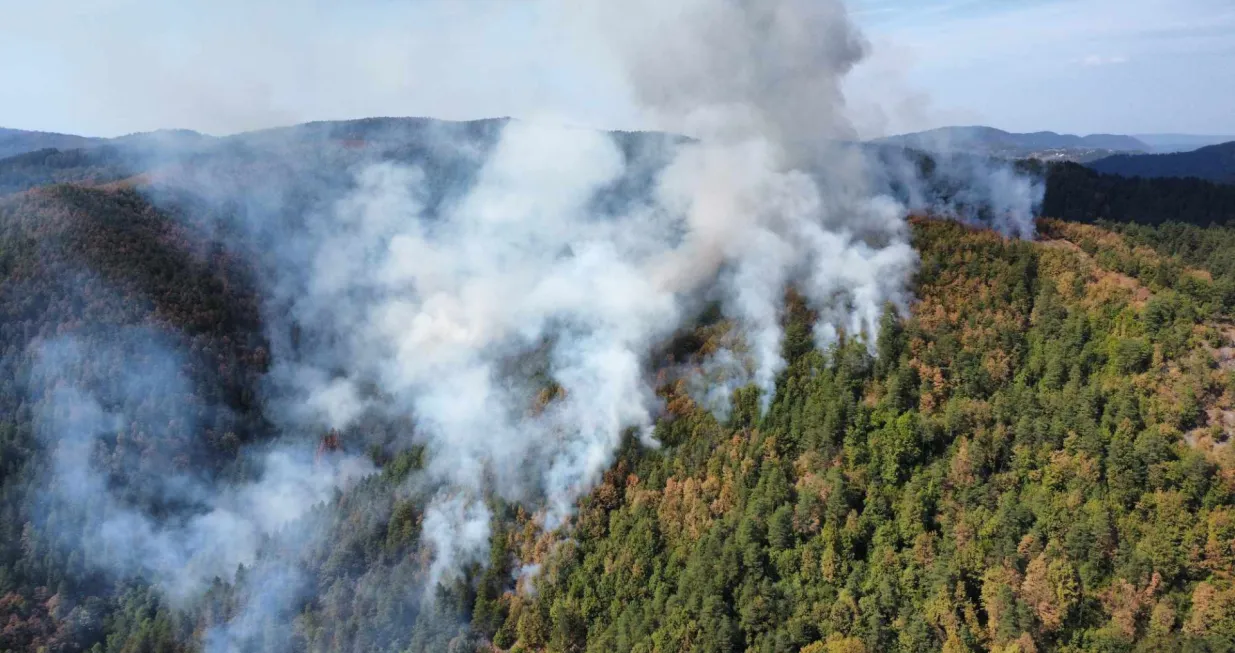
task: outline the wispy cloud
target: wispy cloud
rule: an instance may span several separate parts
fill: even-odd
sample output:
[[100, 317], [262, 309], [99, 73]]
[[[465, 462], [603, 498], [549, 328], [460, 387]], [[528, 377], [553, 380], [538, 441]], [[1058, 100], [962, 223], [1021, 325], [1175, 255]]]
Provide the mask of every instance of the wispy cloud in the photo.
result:
[[1092, 54], [1086, 56], [1080, 60], [1081, 64], [1088, 67], [1095, 67], [1124, 64], [1128, 62], [1128, 58], [1120, 55], [1110, 56]]

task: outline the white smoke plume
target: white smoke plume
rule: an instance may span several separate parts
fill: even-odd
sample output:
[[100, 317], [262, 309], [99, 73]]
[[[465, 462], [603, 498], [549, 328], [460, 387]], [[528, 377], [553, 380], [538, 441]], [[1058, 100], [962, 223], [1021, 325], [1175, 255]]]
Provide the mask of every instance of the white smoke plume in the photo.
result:
[[1020, 171], [1014, 162], [972, 153], [964, 144], [956, 143], [943, 131], [918, 140], [913, 144], [923, 151], [910, 151], [895, 147], [879, 147], [875, 149], [879, 162], [879, 173], [898, 190], [903, 201], [914, 211], [958, 219], [972, 225], [992, 228], [1007, 236], [1032, 239], [1037, 231], [1034, 219], [1043, 201], [1045, 193], [1045, 181]]
[[1020, 238], [1034, 238], [1036, 231], [1034, 218], [1045, 196], [1045, 182], [1017, 171], [1012, 162], [988, 160], [971, 155], [946, 152], [933, 153], [934, 167], [932, 182], [928, 187], [934, 191], [920, 208], [939, 214], [955, 217], [970, 224], [990, 227], [1005, 235]]
[[[788, 285], [797, 284], [821, 315], [819, 339], [829, 341], [838, 332], [873, 335], [884, 304], [906, 302], [905, 283], [917, 257], [908, 243], [904, 206], [875, 187], [862, 152], [837, 140], [849, 134], [839, 81], [861, 56], [862, 43], [839, 2], [780, 1], [760, 4], [736, 1], [622, 5], [589, 6], [598, 19], [618, 21], [616, 45], [636, 90], [666, 127], [682, 128], [700, 140], [676, 145], [645, 197], [625, 203], [617, 214], [599, 215], [594, 199], [638, 167], [606, 134], [509, 122], [464, 197], [429, 212], [429, 175], [415, 167], [381, 162], [358, 171], [354, 190], [305, 230], [288, 237], [293, 251], [309, 254], [297, 269], [307, 275], [290, 301], [295, 318], [325, 331], [320, 341], [334, 343], [324, 356], [275, 369], [332, 423], [345, 428], [366, 403], [415, 418], [414, 440], [428, 449], [428, 475], [443, 488], [425, 516], [425, 536], [437, 550], [430, 585], [486, 551], [489, 513], [482, 499], [487, 492], [544, 508], [545, 527], [557, 527], [603, 472], [627, 429], [649, 429], [657, 411], [647, 369], [649, 351], [682, 326], [701, 297], [717, 296], [741, 328], [754, 362], [753, 379], [770, 402], [781, 366], [781, 304]], [[538, 351], [559, 393], [543, 407], [531, 405], [538, 387], [508, 368]], [[381, 398], [365, 395], [367, 385], [381, 388]]]
[[[215, 578], [231, 578], [240, 565], [253, 566], [263, 544], [354, 480], [372, 472], [365, 460], [332, 458], [315, 462], [311, 452], [275, 447], [260, 454], [256, 478], [237, 485], [218, 485], [175, 458], [185, 452], [177, 443], [200, 428], [197, 418], [203, 408], [185, 402], [192, 394], [189, 381], [182, 372], [184, 360], [163, 336], [149, 330], [133, 328], [109, 335], [104, 341], [68, 335], [35, 344], [35, 365], [30, 374], [35, 396], [41, 397], [36, 414], [38, 432], [51, 451], [50, 477], [44, 480], [49, 491], [39, 493], [47, 513], [80, 531], [78, 544], [89, 564], [113, 571], [122, 577], [147, 577], [159, 585], [178, 605], [194, 597]], [[152, 516], [151, 504], [189, 506], [193, 516], [183, 520], [161, 520]], [[130, 484], [120, 492], [109, 486], [108, 469], [127, 475]], [[115, 439], [115, 460], [99, 460], [102, 440]], [[143, 449], [133, 460], [122, 453], [132, 447]]]
[[[770, 402], [781, 370], [782, 306], [787, 288], [796, 288], [820, 315], [815, 338], [825, 345], [844, 335], [873, 339], [884, 306], [908, 304], [907, 281], [916, 263], [905, 218], [911, 208], [931, 201], [916, 174], [893, 174], [853, 138], [840, 83], [867, 49], [840, 0], [715, 0], [587, 2], [555, 6], [563, 17], [602, 24], [634, 94], [659, 127], [694, 138], [638, 137], [636, 145], [610, 134], [511, 121], [479, 136], [465, 128], [424, 129], [415, 135], [415, 156], [376, 161], [355, 155], [347, 182], [330, 187], [327, 156], [283, 147], [285, 133], [259, 134], [227, 144], [264, 151], [277, 166], [234, 171], [188, 166], [156, 184], [155, 201], [186, 190], [217, 205], [239, 206], [239, 243], [258, 243], [273, 353], [269, 397], [276, 422], [304, 453], [325, 428], [352, 429], [374, 416], [412, 427], [396, 431], [396, 447], [423, 446], [427, 465], [411, 482], [427, 498], [421, 541], [431, 548], [426, 595], [484, 557], [489, 546], [492, 496], [531, 507], [550, 530], [567, 524], [578, 499], [595, 485], [627, 433], [647, 433], [658, 415], [650, 354], [716, 300], [743, 335], [743, 355], [722, 354], [716, 363], [750, 359], [749, 379]], [[357, 459], [342, 457], [326, 475], [292, 454], [275, 452], [252, 483], [222, 488], [184, 480], [205, 516], [171, 526], [117, 505], [107, 529], [134, 558], [104, 563], [121, 570], [143, 571], [172, 594], [190, 596], [211, 578], [254, 563], [280, 587], [246, 603], [264, 615], [293, 613], [300, 593], [288, 560], [260, 561], [259, 543], [366, 471]], [[63, 444], [61, 477], [90, 466], [75, 445], [124, 421], [81, 392], [68, 403], [85, 407], [80, 419], [48, 422]], [[995, 174], [974, 186], [973, 202], [994, 198], [1023, 221], [1033, 202], [1019, 179]], [[246, 613], [210, 636], [211, 650], [227, 651], [253, 641], [258, 615]], [[89, 475], [81, 492], [98, 493]]]

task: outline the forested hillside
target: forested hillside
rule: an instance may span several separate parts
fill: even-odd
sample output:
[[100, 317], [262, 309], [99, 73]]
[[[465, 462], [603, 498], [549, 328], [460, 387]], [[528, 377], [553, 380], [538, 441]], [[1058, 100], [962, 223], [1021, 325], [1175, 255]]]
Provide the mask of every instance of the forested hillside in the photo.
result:
[[[82, 385], [105, 389], [123, 366], [146, 363], [154, 376], [160, 361], [149, 342], [168, 341], [192, 353], [183, 363], [191, 378], [186, 388], [149, 388], [142, 398], [118, 407], [157, 427], [125, 432], [91, 453], [114, 485], [137, 488], [175, 468], [195, 467], [205, 474], [223, 473], [245, 439], [259, 437], [266, 430], [254, 400], [257, 383], [266, 365], [256, 300], [246, 268], [221, 252], [202, 247], [201, 235], [155, 211], [138, 193], [124, 187], [108, 190], [65, 185], [49, 187], [0, 198], [0, 417], [0, 583], [0, 651], [163, 650], [171, 640], [148, 623], [159, 600], [144, 583], [120, 582], [84, 567], [74, 537], [88, 525], [73, 522], [73, 517], [45, 511], [43, 500], [50, 467], [50, 443], [38, 437], [40, 402], [32, 400], [39, 343], [70, 333], [77, 343], [108, 354], [75, 370]], [[202, 429], [167, 415], [164, 405], [177, 392], [187, 392]]]
[[[100, 138], [0, 129], [0, 653], [1235, 653], [1235, 177], [1235, 150], [1210, 136], [1020, 133], [973, 125], [877, 138], [960, 113], [1060, 129], [1188, 128], [1231, 133], [1231, 74], [1232, 0], [1077, 2], [841, 0], [548, 0], [348, 2], [0, 2], [0, 123], [125, 136]], [[901, 76], [905, 64], [953, 74]]]
[[739, 395], [732, 421], [719, 423], [670, 386], [664, 389], [674, 413], [658, 427], [667, 448], [654, 454], [627, 452], [606, 484], [592, 494], [579, 519], [579, 531], [550, 552], [535, 599], [511, 598], [511, 617], [495, 631], [497, 643], [556, 650], [961, 651], [1229, 650], [1233, 643], [1232, 524], [1235, 478], [1228, 441], [1235, 429], [1232, 331], [1209, 277], [1096, 228], [1046, 221], [1041, 243], [1012, 242], [948, 222], [919, 221], [914, 227], [924, 263], [918, 277], [919, 302], [904, 323], [888, 316], [874, 356], [854, 342], [828, 352], [815, 351], [804, 336], [810, 315], [793, 310], [786, 353], [791, 362], [770, 413], [757, 419], [752, 397]]
[[104, 139], [99, 139], [66, 134], [11, 129], [0, 127], [0, 158], [12, 156], [31, 151], [50, 148], [81, 148], [101, 144]]
[[[373, 447], [365, 453], [380, 470], [302, 519], [325, 520], [326, 536], [292, 554], [312, 592], [293, 612], [250, 625], [249, 651], [285, 644], [306, 651], [937, 651], [1222, 651], [1235, 649], [1235, 458], [1228, 441], [1235, 432], [1234, 243], [1228, 230], [1179, 227], [1088, 226], [1046, 219], [1035, 243], [945, 221], [921, 218], [911, 225], [921, 261], [909, 315], [887, 312], [876, 343], [848, 339], [819, 351], [810, 333], [814, 316], [792, 292], [786, 299], [785, 369], [766, 413], [753, 386], [736, 392], [729, 416], [718, 417], [691, 398], [689, 372], [731, 336], [731, 324], [713, 314], [666, 347], [659, 389], [667, 410], [655, 427], [660, 449], [645, 448], [631, 433], [617, 461], [567, 525], [545, 533], [535, 515], [495, 497], [490, 556], [426, 601], [419, 591], [424, 572], [425, 496], [407, 481], [425, 462], [422, 450]], [[268, 578], [218, 579], [204, 596], [176, 603], [137, 576], [118, 578], [96, 572], [75, 552], [66, 518], [33, 503], [49, 465], [35, 422], [40, 403], [29, 343], [69, 331], [88, 341], [93, 329], [136, 328], [174, 340], [193, 358], [182, 362], [201, 432], [160, 413], [160, 388], [126, 411], [151, 417], [154, 431], [123, 432], [90, 453], [114, 483], [132, 485], [132, 501], [150, 501], [140, 485], [169, 467], [192, 465], [206, 475], [243, 478], [236, 452], [272, 437], [256, 400], [269, 359], [251, 270], [185, 221], [172, 219], [126, 183], [104, 187], [54, 186], [11, 195], [0, 201], [0, 349], [4, 368], [0, 396], [0, 650], [146, 652], [210, 650], [210, 628], [236, 617]], [[112, 370], [154, 354], [121, 338], [107, 358], [81, 367], [82, 384], [103, 386]], [[323, 433], [321, 453], [375, 439]], [[262, 558], [290, 555], [269, 544]], [[173, 516], [183, 505], [149, 506]]]
[[1188, 152], [1161, 154], [1118, 154], [1092, 162], [1088, 165], [1099, 172], [1128, 176], [1156, 178], [1163, 177], [1190, 177], [1228, 184], [1235, 184], [1235, 141], [1207, 146]]
[[1079, 222], [1110, 221], [1157, 225], [1168, 222], [1186, 223], [1204, 227], [1212, 225], [1230, 225], [1235, 218], [1235, 186], [1193, 178], [1168, 178], [1126, 177], [1113, 174], [1104, 174], [1078, 164], [1064, 163], [1040, 168], [1047, 182], [1042, 214]]

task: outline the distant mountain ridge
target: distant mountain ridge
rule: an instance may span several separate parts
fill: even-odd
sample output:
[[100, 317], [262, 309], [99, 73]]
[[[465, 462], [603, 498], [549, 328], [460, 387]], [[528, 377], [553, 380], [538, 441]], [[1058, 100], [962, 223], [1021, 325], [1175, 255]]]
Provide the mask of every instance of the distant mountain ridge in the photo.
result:
[[133, 148], [176, 147], [183, 148], [194, 147], [215, 139], [210, 136], [188, 129], [169, 129], [134, 133], [112, 138], [90, 137], [70, 134], [13, 129], [0, 127], [0, 160], [46, 150], [59, 150], [63, 151], [98, 147], [110, 145]]
[[1089, 163], [1089, 167], [1099, 172], [1131, 177], [1193, 177], [1218, 183], [1235, 184], [1235, 141], [1204, 147], [1193, 151], [1165, 154], [1147, 154], [1137, 155], [1123, 154], [1111, 156]]
[[71, 149], [87, 147], [104, 143], [108, 139], [104, 139], [57, 133], [20, 130], [0, 127], [0, 159], [33, 151], [51, 148], [62, 149]]
[[[419, 117], [382, 117], [351, 120], [321, 121], [264, 129], [217, 137], [186, 130], [168, 130], [93, 140], [86, 147], [47, 147], [0, 158], [0, 196], [50, 184], [73, 183], [92, 185], [107, 184], [144, 174], [158, 174], [161, 169], [211, 169], [219, 175], [218, 183], [242, 183], [252, 170], [276, 164], [288, 169], [287, 161], [316, 165], [318, 170], [329, 168], [325, 161], [341, 170], [357, 162], [384, 160], [412, 163], [431, 162], [431, 168], [448, 168], [455, 173], [450, 179], [465, 179], [477, 162], [471, 159], [493, 145], [508, 118], [453, 121]], [[682, 137], [656, 132], [614, 132], [608, 132], [624, 154], [660, 161], [660, 148]], [[632, 179], [628, 183], [651, 183]]]
[[875, 142], [935, 152], [966, 152], [1013, 158], [1028, 158], [1076, 160], [1099, 158], [1117, 152], [1152, 152], [1152, 147], [1140, 140], [1129, 136], [1110, 134], [1095, 134], [1082, 136], [1045, 131], [1030, 133], [1014, 133], [986, 126], [967, 126], [963, 127], [947, 127], [878, 139]]
[[1228, 142], [1235, 141], [1235, 135], [1203, 135], [1189, 134], [1163, 133], [1161, 134], [1136, 134], [1135, 137], [1151, 146], [1154, 153], [1166, 153], [1189, 152], [1204, 147]]

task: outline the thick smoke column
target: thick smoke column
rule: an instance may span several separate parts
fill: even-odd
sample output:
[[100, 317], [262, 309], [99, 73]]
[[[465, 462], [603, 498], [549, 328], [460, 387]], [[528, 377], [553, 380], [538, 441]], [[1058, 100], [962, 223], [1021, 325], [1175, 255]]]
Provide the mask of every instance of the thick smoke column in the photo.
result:
[[903, 284], [916, 258], [908, 244], [903, 206], [881, 190], [867, 153], [849, 143], [854, 137], [841, 88], [843, 78], [864, 56], [867, 46], [840, 1], [784, 0], [765, 2], [692, 0], [669, 4], [640, 0], [632, 4], [593, 3], [592, 9], [616, 34], [615, 43], [636, 93], [664, 128], [699, 136], [701, 143], [685, 152], [666, 177], [687, 214], [694, 241], [670, 274], [711, 275], [724, 268], [728, 312], [743, 322], [755, 361], [754, 379], [769, 402], [780, 363], [780, 304], [786, 283], [793, 281], [823, 314], [818, 335], [822, 343], [834, 339], [838, 327], [852, 334], [873, 333], [883, 302], [904, 303]]
[[[359, 459], [338, 456], [324, 471], [306, 463], [306, 455], [327, 428], [354, 434], [376, 420], [391, 426], [393, 450], [423, 446], [426, 464], [402, 488], [425, 502], [421, 540], [432, 553], [423, 576], [425, 596], [471, 563], [483, 563], [489, 546], [492, 497], [528, 506], [550, 530], [566, 524], [579, 497], [595, 485], [627, 433], [647, 438], [658, 412], [648, 356], [716, 299], [737, 326], [742, 344], [708, 362], [771, 398], [782, 366], [782, 305], [787, 288], [797, 288], [819, 315], [816, 338], [824, 346], [844, 335], [872, 339], [885, 305], [904, 306], [916, 255], [908, 241], [907, 212], [933, 203], [916, 167], [899, 158], [894, 166], [853, 142], [840, 81], [862, 58], [866, 45], [838, 0], [706, 0], [556, 3], [560, 15], [602, 26], [642, 108], [663, 128], [693, 140], [647, 135], [634, 138], [512, 121], [480, 128], [426, 128], [398, 143], [407, 156], [366, 156], [323, 140], [298, 151], [296, 132], [267, 133], [227, 145], [243, 155], [211, 168], [208, 156], [160, 177], [151, 195], [157, 202], [188, 196], [238, 218], [214, 226], [240, 252], [257, 248], [273, 356], [266, 407], [290, 446], [263, 453], [264, 464], [248, 483], [222, 486], [191, 476], [171, 476], [149, 494], [172, 493], [197, 507], [196, 518], [169, 524], [111, 498], [90, 470], [90, 444], [137, 418], [112, 411], [86, 386], [60, 390], [43, 421], [62, 444], [54, 459], [57, 478], [79, 478], [62, 500], [92, 494], [106, 503], [101, 552], [128, 551], [130, 558], [94, 561], [123, 574], [143, 573], [174, 596], [191, 597], [213, 576], [227, 577], [243, 562], [265, 589], [247, 601], [247, 611], [208, 637], [211, 651], [251, 646], [259, 625], [294, 613], [304, 596], [294, 559], [263, 559], [260, 546], [271, 539], [293, 553], [321, 534], [311, 523], [286, 527], [367, 469]], [[995, 200], [1023, 224], [1032, 199], [1019, 178], [976, 168], [953, 175], [985, 179], [952, 198], [967, 205]], [[49, 386], [94, 354], [51, 342], [45, 356]], [[171, 408], [181, 380], [172, 364], [162, 385]], [[174, 361], [174, 351], [151, 357]]]
[[[303, 292], [292, 299], [294, 315], [340, 347], [306, 353], [298, 364], [274, 369], [292, 387], [300, 387], [333, 425], [347, 427], [360, 408], [414, 417], [414, 440], [428, 449], [428, 477], [442, 488], [425, 517], [425, 536], [438, 551], [433, 574], [450, 573], [487, 547], [489, 513], [481, 498], [490, 490], [511, 501], [544, 502], [549, 527], [558, 524], [608, 461], [625, 428], [651, 425], [652, 393], [643, 380], [643, 356], [682, 321], [678, 298], [670, 288], [658, 286], [652, 272], [674, 240], [662, 211], [647, 205], [617, 219], [596, 215], [593, 202], [598, 191], [619, 181], [627, 169], [623, 154], [607, 134], [508, 124], [466, 196], [432, 217], [427, 214], [425, 176], [414, 168], [384, 163], [360, 171], [356, 188], [308, 231], [295, 250], [312, 252]], [[532, 401], [545, 382], [534, 380], [541, 368], [559, 389], [559, 398], [537, 408]], [[380, 386], [382, 397], [364, 395], [364, 386]]]
[[[781, 302], [790, 283], [799, 286], [822, 316], [818, 338], [827, 343], [839, 332], [873, 335], [883, 305], [901, 302], [915, 255], [907, 242], [903, 206], [874, 187], [862, 152], [835, 140], [848, 134], [839, 81], [861, 56], [862, 44], [839, 3], [786, 0], [772, 3], [720, 2], [622, 6], [616, 50], [627, 64], [633, 87], [665, 127], [681, 128], [700, 140], [676, 145], [661, 169], [628, 154], [607, 134], [508, 123], [465, 196], [430, 210], [430, 176], [414, 166], [380, 163], [358, 172], [356, 188], [306, 229], [288, 237], [290, 252], [308, 255], [294, 270], [308, 272], [288, 301], [298, 321], [322, 332], [314, 341], [333, 344], [274, 370], [332, 425], [344, 427], [365, 410], [410, 415], [417, 424], [412, 439], [428, 449], [428, 478], [440, 488], [425, 517], [425, 536], [436, 552], [430, 585], [486, 551], [490, 514], [482, 498], [489, 493], [543, 507], [545, 527], [556, 527], [607, 466], [626, 429], [649, 430], [657, 407], [645, 373], [648, 353], [687, 321], [701, 298], [718, 296], [742, 329], [752, 358], [752, 378], [769, 401], [781, 362]], [[634, 175], [655, 178], [646, 196], [629, 196], [602, 212], [596, 200]], [[551, 380], [556, 398], [534, 407], [537, 390], [533, 363]], [[616, 6], [588, 7], [603, 21]]]
[[776, 146], [783, 163], [807, 164], [826, 154], [835, 140], [855, 138], [841, 89], [843, 78], [864, 56], [868, 46], [839, 0], [775, 0], [763, 3], [746, 0], [686, 0], [669, 4], [646, 0], [618, 3], [593, 0], [583, 5], [610, 38], [637, 98], [667, 130], [705, 137], [710, 141], [763, 141]]

